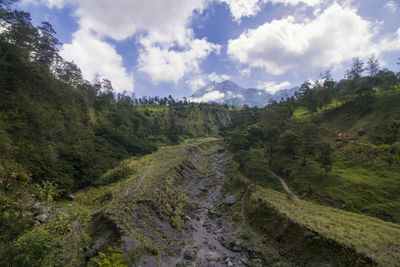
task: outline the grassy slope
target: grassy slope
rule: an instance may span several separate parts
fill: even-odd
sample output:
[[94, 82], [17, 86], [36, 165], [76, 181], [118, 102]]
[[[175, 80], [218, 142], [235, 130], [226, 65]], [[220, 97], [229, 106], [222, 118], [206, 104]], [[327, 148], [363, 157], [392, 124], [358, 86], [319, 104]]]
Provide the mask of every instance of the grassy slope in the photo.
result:
[[[307, 166], [302, 167], [299, 162], [287, 162], [288, 169], [294, 170], [287, 181], [292, 188], [304, 197], [355, 212], [365, 213], [383, 219], [395, 222], [400, 222], [400, 177], [400, 171], [399, 167], [394, 166], [381, 159], [371, 158], [358, 158], [351, 155], [352, 150], [362, 149], [358, 146], [335, 142], [336, 137], [332, 132], [324, 131], [320, 135], [323, 140], [330, 143], [335, 148], [334, 159], [334, 165], [331, 172], [326, 174], [320, 169], [319, 164], [309, 158]], [[375, 127], [384, 121], [400, 119], [400, 89], [393, 92], [376, 95], [372, 111], [364, 115], [351, 112], [341, 105], [331, 104], [326, 111], [321, 109], [314, 117], [323, 123], [323, 127], [335, 131], [339, 131], [353, 137], [357, 138], [360, 142], [371, 143]], [[294, 113], [294, 120], [305, 120], [311, 117], [301, 106]], [[360, 129], [366, 133], [360, 137], [356, 134]], [[371, 144], [371, 150], [380, 148]]]
[[[249, 199], [250, 206], [249, 210], [250, 216], [254, 215], [259, 216], [254, 210], [258, 207], [262, 209], [274, 209], [278, 210], [278, 214], [286, 219], [286, 221], [293, 222], [308, 230], [312, 233], [316, 233], [318, 237], [311, 235], [311, 239], [325, 238], [328, 245], [332, 239], [345, 248], [354, 249], [358, 253], [372, 259], [376, 263], [383, 266], [395, 266], [399, 264], [400, 260], [400, 227], [399, 225], [383, 221], [375, 218], [344, 211], [337, 209], [318, 205], [308, 201], [290, 199], [284, 194], [268, 189], [257, 187], [254, 190]], [[273, 230], [279, 232], [278, 228]], [[343, 261], [342, 264], [347, 264]], [[321, 253], [323, 248], [321, 247]]]

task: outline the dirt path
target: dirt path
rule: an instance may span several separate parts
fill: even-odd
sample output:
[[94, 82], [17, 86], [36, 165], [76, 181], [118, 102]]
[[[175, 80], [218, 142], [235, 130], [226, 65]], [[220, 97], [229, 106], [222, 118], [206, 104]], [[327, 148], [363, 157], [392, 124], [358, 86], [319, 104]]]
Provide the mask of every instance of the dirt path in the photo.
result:
[[[197, 205], [197, 209], [187, 220], [183, 229], [182, 237], [184, 245], [179, 255], [166, 258], [159, 264], [162, 266], [263, 266], [262, 260], [257, 258], [258, 254], [256, 249], [250, 247], [239, 235], [243, 233], [236, 233], [230, 218], [226, 218], [222, 210], [225, 206], [222, 191], [224, 182], [226, 178], [225, 173], [228, 163], [228, 156], [224, 153], [215, 153], [212, 157], [211, 168], [211, 172], [208, 176], [199, 178], [190, 185], [191, 191], [189, 196]], [[239, 226], [244, 229], [247, 226]]]
[[269, 170], [267, 170], [271, 175], [280, 180], [281, 183], [284, 189], [288, 194], [293, 196], [294, 199], [299, 200], [299, 197], [294, 194], [290, 189], [286, 183], [283, 179], [283, 178], [280, 177]]

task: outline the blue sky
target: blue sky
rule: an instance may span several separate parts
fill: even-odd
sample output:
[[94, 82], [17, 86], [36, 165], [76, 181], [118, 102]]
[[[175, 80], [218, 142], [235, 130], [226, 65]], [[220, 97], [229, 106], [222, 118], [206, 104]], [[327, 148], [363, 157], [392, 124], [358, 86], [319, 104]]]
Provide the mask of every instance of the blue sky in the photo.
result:
[[66, 60], [73, 61], [80, 67], [86, 79], [92, 81], [104, 77], [110, 79], [117, 92], [134, 93], [138, 96], [166, 96], [170, 94], [178, 98], [189, 96], [196, 90], [210, 82], [230, 79], [245, 88], [256, 88], [271, 92], [296, 86], [309, 79], [317, 79], [320, 73], [331, 70], [336, 79], [341, 79], [354, 56], [365, 60], [373, 54], [379, 59], [381, 66], [398, 71], [397, 61], [400, 56], [400, 0], [394, 0], [230, 0], [72, 0], [20, 0], [20, 8], [31, 13], [34, 23], [49, 21], [56, 29], [58, 39], [64, 43], [60, 48], [61, 54]]

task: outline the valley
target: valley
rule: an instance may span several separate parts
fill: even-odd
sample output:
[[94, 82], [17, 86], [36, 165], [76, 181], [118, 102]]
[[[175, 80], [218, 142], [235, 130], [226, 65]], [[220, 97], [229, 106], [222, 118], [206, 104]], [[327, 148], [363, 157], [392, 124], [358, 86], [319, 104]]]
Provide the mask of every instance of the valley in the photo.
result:
[[[271, 60], [293, 61], [293, 56], [282, 54], [283, 44], [277, 41], [272, 56], [265, 51], [271, 39], [255, 38], [259, 30], [279, 24], [279, 20], [242, 31], [226, 31], [224, 44], [212, 43], [205, 34], [195, 35], [203, 26], [192, 29], [191, 19], [205, 21], [228, 8], [218, 8], [233, 1], [186, 1], [179, 12], [169, 12], [167, 17], [185, 13], [184, 19], [176, 22], [172, 30], [151, 31], [158, 27], [126, 25], [130, 36], [102, 34], [89, 27], [72, 34], [58, 35], [49, 22], [36, 23], [41, 11], [67, 10], [80, 28], [87, 20], [83, 19], [82, 1], [35, 1], [6, 0], [0, 4], [0, 266], [11, 267], [72, 266], [107, 267], [170, 267], [197, 266], [201, 267], [326, 266], [400, 266], [400, 73], [385, 67], [398, 68], [393, 58], [351, 51], [339, 62], [324, 62], [320, 67], [336, 67], [321, 74], [316, 80], [309, 79], [310, 70], [319, 71], [314, 53], [304, 53], [308, 59], [290, 64], [266, 64], [265, 55]], [[101, 73], [79, 67], [78, 63], [64, 58], [82, 36], [90, 51], [78, 53]], [[357, 7], [341, 6], [340, 1], [332, 1], [331, 5], [313, 10], [315, 19], [329, 17], [329, 10], [357, 15]], [[160, 5], [149, 0], [129, 11], [129, 19], [163, 19], [165, 14], [138, 16], [136, 12], [149, 3]], [[396, 34], [381, 36], [386, 49], [397, 49]], [[283, 23], [301, 29], [313, 23], [311, 18], [302, 23], [289, 19]], [[129, 60], [134, 66], [129, 70], [119, 52], [129, 51]], [[119, 19], [98, 12], [101, 22], [111, 23]], [[257, 1], [276, 9], [281, 1]], [[207, 69], [201, 63], [212, 53], [214, 57]], [[291, 82], [282, 75], [293, 68], [300, 69], [293, 72]], [[35, 16], [18, 8], [35, 6]], [[385, 8], [396, 12], [395, 1], [389, 1]], [[252, 38], [261, 40], [256, 49], [248, 44]], [[71, 44], [62, 45], [58, 38], [71, 38]], [[240, 27], [240, 16], [229, 23]], [[244, 89], [234, 82], [258, 88]], [[66, 31], [72, 31], [72, 21], [68, 21]], [[249, 25], [253, 13], [241, 25]], [[265, 73], [273, 69], [275, 80]], [[345, 77], [334, 80], [340, 70]], [[256, 62], [246, 62], [250, 53]], [[306, 81], [295, 87], [302, 76]], [[331, 45], [347, 42], [332, 40]], [[314, 38], [299, 43], [314, 43]], [[127, 7], [136, 1], [124, 1]], [[209, 37], [223, 37], [216, 32]], [[113, 2], [113, 10], [121, 7]], [[312, 8], [297, 9], [301, 13]], [[128, 49], [133, 42], [136, 50]], [[96, 2], [95, 8], [104, 8]]]

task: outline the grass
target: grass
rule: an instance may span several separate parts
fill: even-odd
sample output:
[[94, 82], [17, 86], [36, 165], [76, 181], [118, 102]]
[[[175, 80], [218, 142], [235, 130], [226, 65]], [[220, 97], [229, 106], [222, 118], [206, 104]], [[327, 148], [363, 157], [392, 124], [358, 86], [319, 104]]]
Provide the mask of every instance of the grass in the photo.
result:
[[318, 205], [308, 201], [300, 200], [290, 200], [286, 195], [276, 191], [259, 187], [256, 188], [250, 197], [250, 204], [259, 205], [265, 208], [275, 208], [288, 219], [329, 240], [334, 240], [344, 247], [353, 249], [361, 255], [365, 255], [380, 265], [385, 266], [395, 266], [399, 264], [400, 260], [400, 225], [387, 222], [375, 218], [353, 213], [330, 207]]
[[309, 159], [306, 166], [302, 166], [300, 162], [287, 162], [286, 168], [293, 170], [288, 179], [286, 179], [290, 187], [296, 191], [301, 197], [351, 211], [375, 216], [381, 219], [394, 222], [400, 222], [400, 197], [398, 193], [400, 190], [400, 170], [382, 161], [363, 160], [349, 157], [338, 151], [335, 154], [336, 159], [332, 171], [326, 174], [315, 161]]
[[[353, 103], [337, 103], [331, 103], [326, 110], [321, 110], [313, 116], [323, 123], [322, 128], [330, 130], [320, 132], [320, 138], [336, 149], [333, 155], [334, 162], [332, 170], [327, 175], [313, 159], [309, 157], [307, 166], [301, 166], [300, 161], [286, 161], [281, 165], [292, 172], [287, 179], [288, 184], [302, 197], [351, 211], [366, 214], [390, 221], [400, 223], [400, 173], [399, 167], [396, 163], [388, 164], [389, 160], [393, 160], [393, 155], [389, 153], [391, 143], [383, 146], [376, 138], [385, 134], [385, 125], [400, 119], [400, 87], [395, 90], [375, 93], [370, 111], [360, 112], [355, 111]], [[358, 145], [343, 143], [337, 143], [333, 131], [338, 131], [357, 140], [364, 144]], [[294, 111], [293, 119], [299, 121], [310, 120], [311, 116], [304, 107], [299, 107]]]

